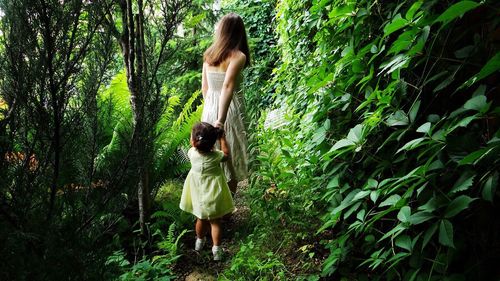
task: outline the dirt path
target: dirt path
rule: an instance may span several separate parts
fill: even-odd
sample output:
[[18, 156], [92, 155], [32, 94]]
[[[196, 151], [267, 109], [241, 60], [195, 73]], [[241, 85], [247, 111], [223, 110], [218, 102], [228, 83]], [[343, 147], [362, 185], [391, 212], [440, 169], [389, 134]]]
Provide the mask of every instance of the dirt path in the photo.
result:
[[222, 245], [225, 254], [222, 262], [214, 262], [211, 250], [212, 241], [207, 238], [207, 243], [201, 252], [194, 251], [194, 247], [195, 237], [194, 232], [186, 235], [181, 240], [182, 246], [180, 251], [182, 255], [177, 262], [174, 271], [178, 277], [176, 280], [196, 281], [194, 280], [205, 281], [216, 280], [230, 264], [232, 257], [239, 251], [239, 242], [236, 238], [238, 237], [237, 233], [246, 226], [250, 212], [244, 201], [242, 194], [247, 187], [247, 182], [241, 182], [238, 187], [238, 191], [234, 199], [237, 210], [228, 221], [223, 224]]

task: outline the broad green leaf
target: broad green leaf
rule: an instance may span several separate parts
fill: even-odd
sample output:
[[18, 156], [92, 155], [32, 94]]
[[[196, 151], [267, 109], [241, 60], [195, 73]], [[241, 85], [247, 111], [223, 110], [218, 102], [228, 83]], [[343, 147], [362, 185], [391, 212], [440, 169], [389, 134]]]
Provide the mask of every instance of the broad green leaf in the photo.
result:
[[477, 118], [477, 116], [473, 115], [474, 116], [469, 116], [461, 120], [461, 121], [457, 123], [457, 127], [467, 127], [469, 124], [471, 122]]
[[470, 198], [471, 197], [464, 195], [462, 195], [457, 197], [450, 203], [446, 209], [445, 214], [445, 218], [450, 218], [456, 215], [465, 209], [469, 206], [470, 202], [474, 201], [474, 199]]
[[398, 225], [389, 231], [378, 240], [379, 242], [387, 238], [392, 236], [396, 236], [400, 234], [400, 233], [406, 229], [403, 225], [400, 224]]
[[475, 75], [472, 77], [459, 87], [459, 89], [463, 88], [464, 87], [468, 87], [475, 83], [492, 74], [500, 70], [500, 52], [497, 52], [482, 68], [479, 73]]
[[332, 212], [330, 213], [334, 215], [340, 212], [346, 208], [350, 206], [354, 203], [352, 199], [354, 198], [355, 194], [356, 194], [361, 190], [359, 189], [354, 189], [348, 194], [336, 208], [331, 211]]
[[462, 159], [459, 163], [459, 165], [466, 165], [474, 163], [474, 162], [485, 154], [488, 150], [488, 148], [483, 148], [469, 154]]
[[419, 110], [421, 101], [419, 100], [417, 100], [412, 106], [409, 112], [408, 116], [411, 123], [415, 122], [417, 114]]
[[452, 83], [455, 77], [456, 71], [444, 79], [433, 89], [433, 93], [435, 93], [445, 88]]
[[476, 96], [470, 99], [465, 103], [463, 107], [466, 109], [471, 110], [479, 111], [481, 112], [484, 107], [487, 106], [487, 101], [486, 96], [482, 95], [478, 95], [480, 96]]
[[480, 5], [480, 4], [473, 1], [461, 1], [451, 6], [436, 19], [435, 22], [442, 22], [444, 26], [445, 25], [454, 19], [458, 17], [460, 17], [467, 12], [475, 8]]
[[447, 134], [451, 133], [453, 131], [459, 127], [466, 127], [474, 120], [478, 118], [478, 116], [474, 115], [470, 116], [468, 116], [462, 119], [458, 122], [452, 127], [448, 129]]
[[472, 175], [467, 177], [466, 174], [464, 174], [458, 179], [449, 193], [451, 194], [469, 189], [472, 186], [474, 178], [475, 178], [475, 174]]
[[366, 188], [370, 189], [372, 188], [376, 188], [378, 185], [378, 181], [372, 178], [368, 179], [366, 186]]
[[354, 16], [355, 15], [354, 10], [355, 8], [356, 7], [347, 5], [348, 6], [342, 6], [333, 8], [331, 12], [328, 15], [330, 19], [334, 19], [338, 17]]
[[469, 46], [464, 47], [454, 52], [456, 58], [461, 59], [467, 58], [474, 49], [475, 47], [473, 45], [469, 45]]
[[455, 248], [454, 247], [453, 236], [453, 226], [451, 222], [448, 220], [444, 219], [440, 221], [439, 230], [439, 241], [442, 245]]
[[439, 224], [439, 222], [435, 222], [431, 227], [427, 229], [424, 235], [422, 246], [422, 248], [423, 250], [428, 243], [438, 228]]
[[350, 130], [346, 138], [354, 143], [359, 143], [362, 141], [363, 135], [363, 130], [364, 128], [362, 124], [359, 124], [354, 127], [355, 128], [350, 129]]
[[332, 178], [329, 182], [327, 186], [328, 189], [337, 187], [341, 186], [339, 184], [339, 178], [340, 177], [336, 176]]
[[379, 195], [377, 190], [373, 190], [375, 191], [371, 191], [370, 195], [370, 199], [371, 199], [373, 203], [376, 203], [377, 200]]
[[353, 146], [356, 144], [350, 140], [346, 139], [341, 139], [334, 144], [330, 150], [331, 151], [340, 150], [338, 149], [344, 148], [349, 146]]
[[491, 175], [489, 176], [484, 185], [482, 191], [482, 198], [488, 201], [493, 202], [493, 200], [498, 183], [499, 174], [498, 170]]
[[370, 194], [371, 191], [367, 190], [363, 190], [361, 191], [356, 194], [352, 200], [354, 201], [362, 199]]
[[430, 164], [427, 169], [427, 173], [428, 172], [435, 170], [444, 168], [444, 164], [440, 160], [436, 160], [431, 163]]
[[356, 215], [356, 218], [361, 221], [364, 221], [364, 219], [366, 211], [365, 209], [361, 209]]
[[422, 28], [422, 32], [420, 36], [418, 37], [417, 42], [407, 53], [408, 56], [413, 56], [417, 54], [422, 54], [422, 51], [429, 36], [430, 32], [430, 26], [426, 26]]
[[402, 18], [400, 14], [397, 14], [390, 23], [385, 26], [384, 29], [384, 37], [385, 37], [398, 30], [405, 27], [408, 23], [408, 22], [406, 19]]
[[398, 54], [403, 50], [407, 50], [413, 43], [417, 34], [419, 33], [419, 29], [413, 28], [415, 29], [410, 29], [402, 33], [392, 44], [387, 54]]
[[431, 123], [429, 122], [427, 122], [423, 124], [415, 131], [422, 133], [428, 134], [430, 130], [431, 126]]
[[386, 121], [387, 125], [392, 127], [393, 126], [398, 126], [407, 125], [409, 124], [409, 120], [407, 115], [406, 115], [404, 111], [400, 110], [397, 111], [389, 116]]
[[412, 243], [411, 238], [407, 235], [399, 235], [395, 240], [395, 245], [399, 247], [407, 250], [411, 252], [412, 248]]
[[416, 225], [424, 222], [435, 217], [432, 213], [425, 211], [420, 211], [410, 216], [409, 220], [408, 220], [412, 225]]
[[433, 134], [430, 138], [436, 141], [445, 141], [446, 135], [447, 134], [445, 130], [441, 129], [434, 133]]
[[397, 218], [402, 222], [408, 222], [411, 215], [411, 210], [409, 206], [403, 206], [398, 213]]
[[324, 127], [319, 127], [315, 132], [312, 137], [312, 142], [316, 144], [317, 145], [321, 144], [324, 140], [326, 136], [326, 131]]
[[405, 16], [405, 18], [409, 21], [413, 20], [413, 18], [416, 12], [421, 6], [423, 3], [423, 1], [418, 1], [412, 4], [412, 5], [407, 12]]
[[440, 116], [436, 114], [431, 114], [427, 116], [427, 121], [431, 122], [432, 123], [436, 123], [440, 120]]
[[423, 205], [418, 207], [417, 209], [423, 211], [428, 212], [432, 212], [445, 204], [442, 199], [441, 197], [431, 197], [433, 198], [429, 199], [427, 203]]
[[403, 54], [399, 54], [394, 57], [389, 61], [382, 64], [381, 67], [382, 68], [380, 72], [379, 71], [379, 75], [384, 72], [388, 73], [389, 74], [396, 70], [403, 68], [411, 59], [412, 58], [407, 55]]
[[[346, 219], [352, 214], [356, 211], [357, 211], [359, 207], [360, 207], [362, 202], [358, 202], [352, 206], [345, 212], [343, 218]], [[354, 199], [353, 201], [355, 201]]]
[[406, 150], [410, 150], [415, 148], [422, 142], [427, 139], [426, 137], [422, 137], [410, 141], [404, 145], [404, 146], [397, 150], [396, 154], [400, 152], [401, 151]]
[[397, 194], [393, 194], [395, 195], [392, 195], [382, 202], [380, 203], [379, 207], [390, 206], [395, 205], [401, 198], [401, 196]]

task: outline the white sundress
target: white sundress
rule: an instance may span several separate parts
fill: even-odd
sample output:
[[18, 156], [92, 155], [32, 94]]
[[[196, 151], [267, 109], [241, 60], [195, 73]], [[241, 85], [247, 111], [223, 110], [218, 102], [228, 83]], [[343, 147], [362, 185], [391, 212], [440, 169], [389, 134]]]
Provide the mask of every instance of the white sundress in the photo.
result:
[[[228, 111], [224, 127], [227, 141], [230, 151], [230, 158], [228, 161], [221, 163], [226, 177], [228, 181], [234, 179], [239, 182], [247, 178], [248, 174], [248, 143], [245, 126], [243, 119], [244, 108], [243, 99], [241, 95], [241, 91], [236, 90], [240, 86], [236, 86]], [[217, 119], [219, 103], [219, 98], [221, 94], [223, 84], [226, 72], [217, 72], [207, 71], [208, 90], [205, 97], [201, 121], [209, 123], [213, 125]]]

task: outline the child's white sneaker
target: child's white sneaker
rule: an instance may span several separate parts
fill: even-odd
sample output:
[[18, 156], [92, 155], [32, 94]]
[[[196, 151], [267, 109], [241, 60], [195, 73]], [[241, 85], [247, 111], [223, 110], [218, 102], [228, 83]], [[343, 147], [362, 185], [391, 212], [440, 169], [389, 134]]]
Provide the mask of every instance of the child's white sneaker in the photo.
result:
[[201, 251], [204, 246], [206, 241], [206, 237], [205, 237], [201, 239], [200, 238], [196, 238], [195, 247], [195, 251]]
[[215, 244], [212, 248], [213, 258], [214, 256], [214, 261], [218, 261], [222, 260], [222, 253], [223, 255], [222, 247], [220, 246], [215, 246]]

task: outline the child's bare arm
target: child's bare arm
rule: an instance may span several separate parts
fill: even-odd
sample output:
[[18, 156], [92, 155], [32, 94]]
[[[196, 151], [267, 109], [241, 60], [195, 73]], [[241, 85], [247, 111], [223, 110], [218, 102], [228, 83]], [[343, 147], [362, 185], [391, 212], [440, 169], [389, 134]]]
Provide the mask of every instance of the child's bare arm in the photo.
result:
[[224, 154], [224, 156], [221, 161], [223, 162], [228, 160], [230, 156], [229, 145], [228, 147], [227, 141], [225, 137], [225, 135], [224, 135], [219, 139], [220, 143], [221, 149]]

